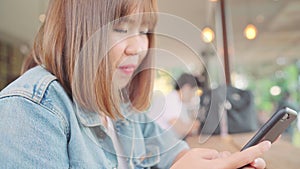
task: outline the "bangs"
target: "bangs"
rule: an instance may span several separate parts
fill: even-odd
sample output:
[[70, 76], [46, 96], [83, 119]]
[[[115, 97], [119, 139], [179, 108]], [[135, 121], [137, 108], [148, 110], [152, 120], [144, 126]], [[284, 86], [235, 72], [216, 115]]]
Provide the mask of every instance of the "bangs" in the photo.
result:
[[141, 25], [148, 27], [150, 31], [153, 31], [155, 26], [157, 22], [157, 7], [155, 6], [154, 5], [153, 1], [157, 1], [155, 0], [129, 0], [131, 1], [125, 0], [118, 0], [119, 5], [119, 9], [115, 10], [114, 20], [118, 20], [121, 18], [132, 15], [136, 14], [139, 17], [136, 19], [141, 20]]

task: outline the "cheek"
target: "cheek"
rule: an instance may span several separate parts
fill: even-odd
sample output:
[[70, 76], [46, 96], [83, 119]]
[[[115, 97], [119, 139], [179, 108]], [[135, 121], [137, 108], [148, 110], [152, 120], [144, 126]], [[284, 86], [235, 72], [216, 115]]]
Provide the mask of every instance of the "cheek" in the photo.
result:
[[149, 48], [149, 41], [148, 37], [145, 37], [143, 45], [143, 48], [146, 52]]
[[145, 38], [142, 44], [141, 48], [142, 50], [140, 54], [141, 58], [140, 56], [141, 60], [143, 60], [145, 58], [148, 52], [149, 48], [149, 43], [148, 38]]
[[120, 59], [121, 61], [122, 53], [123, 52], [125, 47], [124, 46], [122, 43], [117, 43], [119, 44], [116, 44], [110, 49], [108, 53], [109, 59], [112, 64], [112, 65], [114, 68], [117, 64]]
[[144, 49], [148, 49], [149, 43], [148, 35], [147, 37], [146, 35], [143, 39], [144, 41], [143, 45], [144, 43]]

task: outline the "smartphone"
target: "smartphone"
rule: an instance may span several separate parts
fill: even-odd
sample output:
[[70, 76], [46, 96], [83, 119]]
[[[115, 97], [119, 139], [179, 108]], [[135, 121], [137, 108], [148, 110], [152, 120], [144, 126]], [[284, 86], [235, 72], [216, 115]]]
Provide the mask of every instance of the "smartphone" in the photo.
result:
[[279, 110], [271, 116], [271, 117], [256, 133], [249, 141], [241, 150], [242, 151], [263, 141], [267, 140], [273, 143], [288, 127], [297, 117], [297, 113], [296, 111], [291, 109], [291, 108], [286, 107]]

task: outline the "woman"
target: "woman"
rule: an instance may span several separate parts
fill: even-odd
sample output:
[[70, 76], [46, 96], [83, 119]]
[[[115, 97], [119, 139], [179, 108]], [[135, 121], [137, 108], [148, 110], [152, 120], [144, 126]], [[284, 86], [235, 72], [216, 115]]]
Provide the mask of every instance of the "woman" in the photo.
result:
[[241, 152], [232, 155], [205, 149], [189, 149], [185, 142], [178, 140], [168, 132], [164, 132], [155, 124], [150, 122], [143, 111], [148, 108], [152, 88], [153, 76], [151, 69], [152, 59], [150, 49], [154, 47], [153, 33], [156, 20], [156, 0], [51, 0], [47, 13], [47, 17], [38, 34], [31, 54], [24, 64], [23, 75], [3, 90], [0, 95], [0, 113], [1, 117], [0, 130], [1, 135], [0, 148], [0, 162], [1, 168], [126, 168], [148, 168], [154, 166], [162, 168], [236, 168], [251, 163], [254, 167], [261, 168], [265, 167], [264, 161], [257, 158], [270, 147], [270, 142], [265, 142]]

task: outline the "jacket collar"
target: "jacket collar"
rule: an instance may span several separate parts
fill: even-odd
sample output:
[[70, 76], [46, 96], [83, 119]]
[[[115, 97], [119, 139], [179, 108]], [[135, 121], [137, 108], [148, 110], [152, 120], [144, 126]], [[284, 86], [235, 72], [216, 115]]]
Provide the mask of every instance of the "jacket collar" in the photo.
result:
[[75, 101], [75, 110], [78, 120], [79, 118], [80, 123], [87, 127], [93, 127], [102, 125], [101, 116], [99, 113], [95, 112], [87, 111], [88, 110], [81, 108]]
[[[103, 124], [101, 120], [101, 116], [99, 113], [95, 112], [88, 111], [82, 108], [75, 102], [75, 111], [78, 118], [81, 124], [82, 124], [87, 127], [103, 126]], [[128, 119], [133, 113], [129, 111], [128, 106], [130, 105], [126, 104], [122, 104], [121, 107], [121, 112], [125, 119]], [[120, 120], [116, 120], [116, 122], [122, 121], [121, 118]]]

